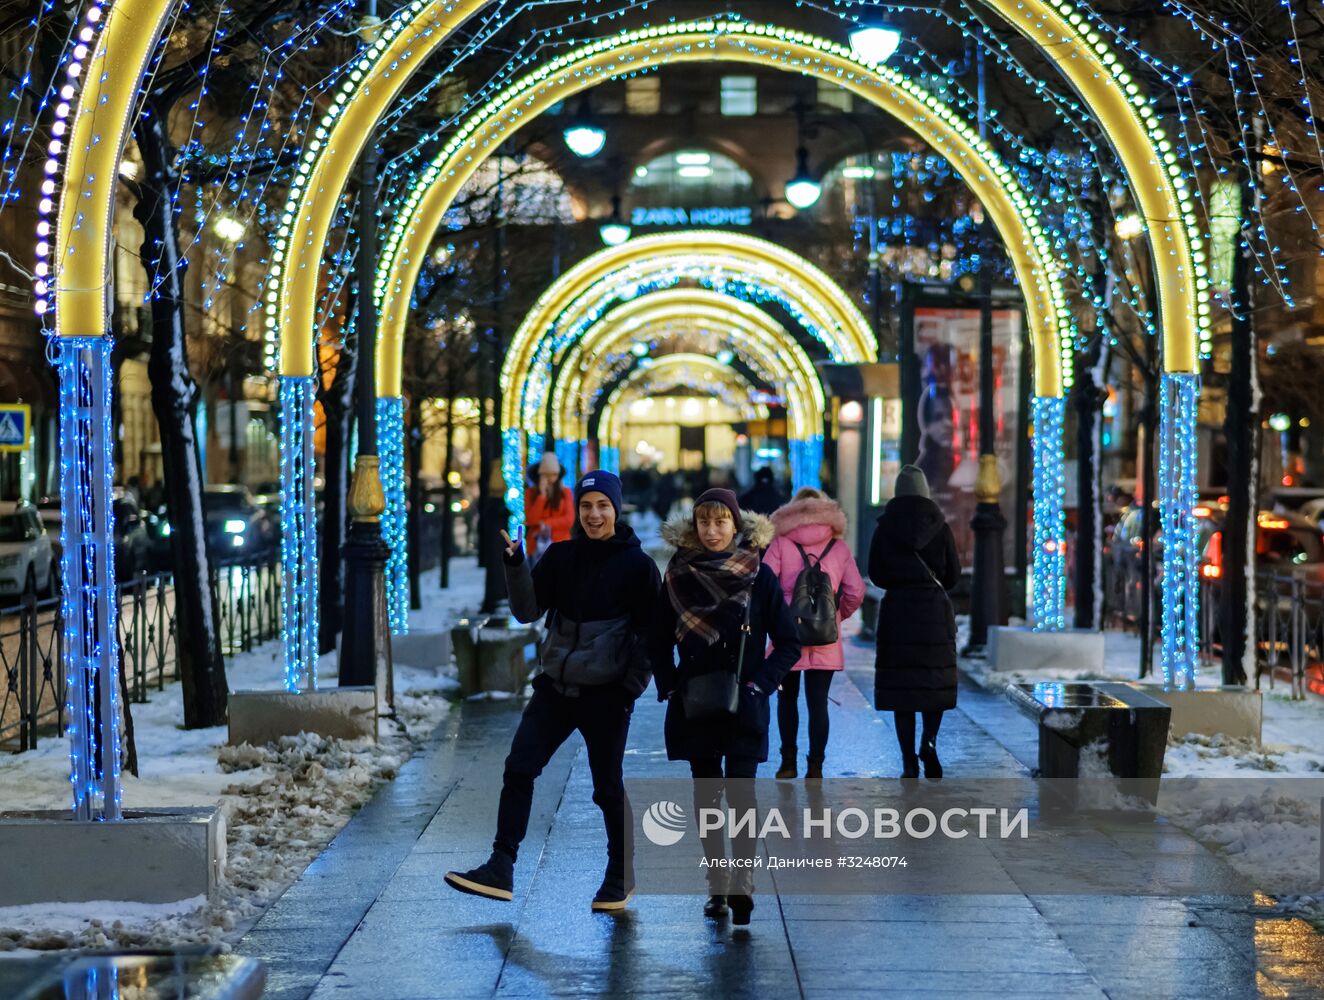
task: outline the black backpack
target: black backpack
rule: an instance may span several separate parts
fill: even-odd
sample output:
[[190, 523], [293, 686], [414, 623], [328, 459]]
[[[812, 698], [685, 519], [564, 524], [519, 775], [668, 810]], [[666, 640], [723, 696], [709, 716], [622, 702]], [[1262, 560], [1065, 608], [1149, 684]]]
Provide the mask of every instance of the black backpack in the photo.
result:
[[789, 607], [796, 623], [801, 646], [821, 646], [834, 644], [838, 638], [838, 625], [837, 616], [838, 600], [829, 575], [821, 566], [822, 561], [837, 539], [832, 539], [812, 564], [803, 546], [793, 543], [800, 552], [804, 565], [796, 579]]

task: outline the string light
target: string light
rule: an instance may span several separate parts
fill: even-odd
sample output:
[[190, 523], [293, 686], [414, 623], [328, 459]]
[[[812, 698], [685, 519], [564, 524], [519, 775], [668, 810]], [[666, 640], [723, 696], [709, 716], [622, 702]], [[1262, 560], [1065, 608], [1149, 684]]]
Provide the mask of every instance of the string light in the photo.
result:
[[1194, 512], [1197, 496], [1197, 427], [1200, 375], [1165, 373], [1160, 383], [1159, 474], [1159, 506], [1163, 541], [1162, 552], [1161, 665], [1165, 685], [1187, 690], [1195, 687], [1199, 652], [1199, 529]]
[[61, 416], [60, 425], [61, 568], [64, 582], [62, 601], [63, 641], [73, 814], [79, 820], [121, 819], [121, 718], [114, 564], [113, 466], [111, 337], [61, 338], [54, 359], [59, 371]]
[[1033, 571], [1032, 612], [1033, 628], [1037, 631], [1060, 631], [1066, 628], [1065, 609], [1065, 541], [1066, 535], [1064, 511], [1065, 487], [1063, 436], [1066, 399], [1062, 397], [1035, 396], [1032, 400], [1033, 444]]
[[285, 689], [291, 693], [318, 689], [319, 610], [318, 605], [318, 542], [316, 496], [314, 485], [313, 413], [317, 379], [313, 376], [282, 376], [279, 380], [281, 445], [282, 521], [282, 634]]
[[380, 476], [385, 498], [385, 507], [381, 520], [383, 536], [389, 550], [385, 573], [388, 619], [393, 636], [408, 633], [409, 591], [407, 510], [405, 494], [404, 445], [404, 399], [397, 396], [379, 396], [376, 401], [377, 421], [377, 448], [380, 465]]

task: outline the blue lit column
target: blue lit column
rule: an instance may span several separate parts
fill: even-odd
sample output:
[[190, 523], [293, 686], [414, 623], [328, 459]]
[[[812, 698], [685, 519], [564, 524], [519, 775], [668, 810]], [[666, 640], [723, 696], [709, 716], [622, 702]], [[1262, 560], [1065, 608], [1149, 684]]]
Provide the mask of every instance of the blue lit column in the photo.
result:
[[803, 487], [819, 488], [821, 484], [820, 474], [823, 456], [823, 436], [813, 435], [806, 440], [792, 440], [788, 442], [792, 482], [792, 490], [796, 491]]
[[408, 630], [409, 588], [404, 461], [404, 400], [400, 397], [378, 397], [377, 402], [377, 452], [380, 458], [385, 507], [382, 518], [382, 528], [384, 539], [389, 548], [385, 577], [387, 600], [388, 621], [393, 635], [405, 634]]
[[579, 442], [575, 441], [558, 439], [555, 444], [554, 449], [557, 456], [566, 472], [567, 482], [571, 484], [577, 482], [581, 475], [591, 470], [578, 468], [578, 458], [581, 446]]
[[61, 338], [57, 342], [60, 389], [60, 478], [63, 591], [64, 658], [74, 817], [81, 820], [119, 820], [121, 816], [120, 759], [121, 750], [112, 504], [113, 442], [111, 423], [111, 337]]
[[[525, 513], [525, 485], [524, 462], [521, 452], [521, 432], [518, 428], [510, 427], [502, 430], [502, 470], [507, 489], [505, 503], [509, 513], [507, 531], [513, 536], [517, 528], [524, 523]], [[531, 448], [529, 453], [531, 462], [533, 453]]]
[[314, 376], [281, 376], [280, 381], [280, 400], [282, 511], [282, 631], [285, 689], [290, 692], [317, 688], [318, 609], [317, 604], [318, 561], [316, 497], [314, 485], [313, 410], [316, 388]]
[[1198, 529], [1193, 511], [1196, 501], [1197, 444], [1196, 440], [1200, 375], [1164, 373], [1160, 385], [1159, 472], [1159, 499], [1162, 534], [1161, 661], [1165, 684], [1186, 690], [1194, 687], [1199, 653], [1199, 624]]
[[1059, 631], [1065, 629], [1065, 544], [1063, 428], [1066, 398], [1035, 396], [1032, 401], [1033, 439], [1033, 565], [1032, 620], [1035, 631]]

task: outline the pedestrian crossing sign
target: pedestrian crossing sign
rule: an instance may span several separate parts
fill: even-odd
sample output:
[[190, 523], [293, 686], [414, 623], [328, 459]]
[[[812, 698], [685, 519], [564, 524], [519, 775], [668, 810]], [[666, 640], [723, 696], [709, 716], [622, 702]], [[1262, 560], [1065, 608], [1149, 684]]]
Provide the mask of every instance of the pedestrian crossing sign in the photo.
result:
[[0, 404], [0, 453], [22, 452], [29, 447], [31, 434], [31, 413], [30, 406], [26, 404]]

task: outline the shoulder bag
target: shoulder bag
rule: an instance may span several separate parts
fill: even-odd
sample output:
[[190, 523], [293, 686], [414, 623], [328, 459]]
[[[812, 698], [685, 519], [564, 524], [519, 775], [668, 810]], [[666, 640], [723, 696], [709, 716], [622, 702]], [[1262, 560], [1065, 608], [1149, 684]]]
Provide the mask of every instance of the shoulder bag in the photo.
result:
[[682, 694], [682, 703], [687, 721], [707, 721], [734, 717], [738, 712], [740, 678], [747, 638], [751, 631], [750, 618], [753, 595], [751, 590], [750, 599], [746, 604], [735, 671], [717, 670], [695, 675], [686, 680]]

